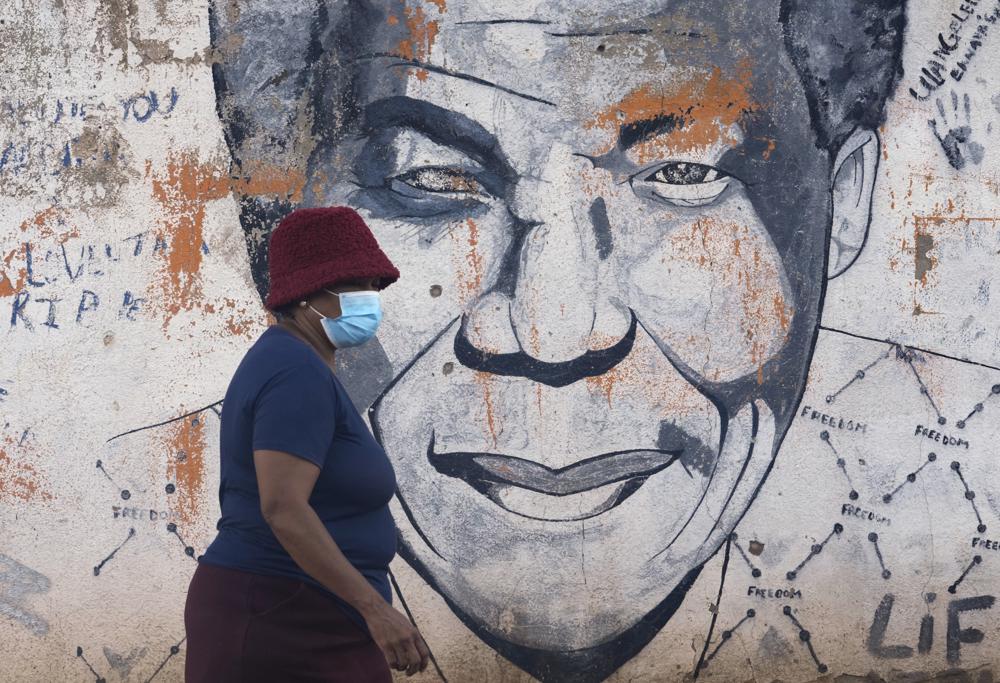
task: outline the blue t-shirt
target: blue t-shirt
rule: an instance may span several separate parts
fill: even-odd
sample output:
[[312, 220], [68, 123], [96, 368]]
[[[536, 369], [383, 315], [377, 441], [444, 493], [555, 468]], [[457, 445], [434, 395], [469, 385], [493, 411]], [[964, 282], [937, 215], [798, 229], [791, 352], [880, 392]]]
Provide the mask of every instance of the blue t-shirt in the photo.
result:
[[[279, 542], [262, 515], [253, 454], [254, 450], [279, 450], [315, 463], [321, 470], [309, 501], [344, 555], [389, 603], [392, 599], [387, 568], [396, 551], [396, 528], [388, 506], [395, 489], [394, 469], [334, 374], [310, 346], [279, 325], [268, 328], [246, 354], [228, 386], [221, 417], [221, 518], [217, 525], [218, 535], [200, 560], [206, 563], [254, 573], [290, 577], [305, 581], [333, 595], [298, 566]], [[349, 615], [364, 627], [362, 617], [347, 603], [338, 599]]]

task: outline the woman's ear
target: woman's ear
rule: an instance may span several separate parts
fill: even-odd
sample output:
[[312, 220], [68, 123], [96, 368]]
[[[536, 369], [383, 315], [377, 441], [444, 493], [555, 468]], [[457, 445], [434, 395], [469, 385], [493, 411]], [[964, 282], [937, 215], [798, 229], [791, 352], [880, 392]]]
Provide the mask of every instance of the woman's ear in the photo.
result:
[[854, 130], [841, 147], [832, 169], [833, 220], [829, 252], [827, 277], [831, 279], [845, 272], [857, 259], [866, 241], [871, 217], [871, 207], [881, 145], [876, 131], [858, 128]]

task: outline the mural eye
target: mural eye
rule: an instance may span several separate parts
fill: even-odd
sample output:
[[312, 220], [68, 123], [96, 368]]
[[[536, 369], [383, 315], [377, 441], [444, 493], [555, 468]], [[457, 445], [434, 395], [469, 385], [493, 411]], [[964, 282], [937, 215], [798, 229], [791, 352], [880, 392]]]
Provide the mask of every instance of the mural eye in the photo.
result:
[[458, 169], [443, 167], [425, 167], [409, 171], [393, 178], [394, 185], [402, 184], [419, 191], [446, 194], [479, 194], [482, 190], [481, 185], [475, 177], [469, 173]]
[[646, 178], [646, 182], [658, 182], [676, 185], [690, 185], [712, 182], [729, 176], [713, 167], [697, 163], [681, 162], [670, 162], [657, 170]]
[[709, 205], [720, 197], [733, 179], [727, 174], [712, 166], [690, 162], [669, 162], [642, 177], [633, 178], [632, 183], [634, 189], [640, 194], [655, 200], [682, 207], [697, 207]]

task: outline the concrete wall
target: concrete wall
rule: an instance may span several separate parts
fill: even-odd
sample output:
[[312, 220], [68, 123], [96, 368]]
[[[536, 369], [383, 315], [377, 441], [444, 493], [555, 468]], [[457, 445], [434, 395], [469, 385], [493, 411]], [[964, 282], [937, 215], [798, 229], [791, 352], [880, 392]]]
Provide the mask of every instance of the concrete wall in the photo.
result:
[[1000, 284], [1000, 4], [997, 0], [853, 1], [411, 2], [221, 1], [184, 3], [165, 0], [6, 0], [0, 23], [0, 321], [5, 351], [0, 362], [0, 629], [5, 647], [0, 679], [14, 681], [181, 681], [185, 648], [182, 610], [187, 583], [216, 523], [218, 413], [229, 376], [269, 319], [264, 308], [267, 232], [292, 206], [348, 203], [360, 209], [404, 277], [384, 294], [387, 316], [376, 342], [341, 357], [340, 374], [397, 466], [400, 557], [392, 569], [398, 594], [435, 653], [435, 665], [421, 681], [705, 681], [907, 680], [959, 671], [952, 680], [989, 681], [1000, 662], [1000, 478], [995, 463], [1000, 425]]

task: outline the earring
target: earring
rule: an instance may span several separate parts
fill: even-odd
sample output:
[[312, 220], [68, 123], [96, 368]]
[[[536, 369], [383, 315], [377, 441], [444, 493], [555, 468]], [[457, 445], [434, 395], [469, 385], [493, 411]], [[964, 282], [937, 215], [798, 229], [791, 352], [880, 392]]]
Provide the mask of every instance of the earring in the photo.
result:
[[299, 305], [300, 307], [304, 307], [307, 306], [307, 302], [305, 301], [300, 301]]

